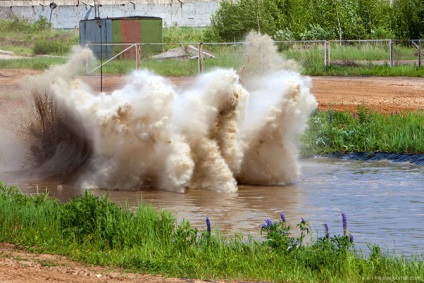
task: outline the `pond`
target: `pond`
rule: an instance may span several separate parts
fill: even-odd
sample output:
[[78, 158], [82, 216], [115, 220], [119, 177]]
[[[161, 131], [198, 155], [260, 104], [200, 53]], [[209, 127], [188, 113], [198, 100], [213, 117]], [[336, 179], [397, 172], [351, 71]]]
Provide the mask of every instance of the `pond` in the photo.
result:
[[[341, 210], [347, 214], [348, 230], [353, 235], [356, 248], [365, 253], [369, 250], [367, 244], [377, 244], [387, 251], [408, 256], [412, 254], [424, 254], [424, 180], [424, 166], [387, 161], [361, 161], [319, 157], [301, 160], [302, 175], [294, 184], [280, 187], [247, 186], [241, 185], [236, 193], [223, 193], [206, 190], [188, 190], [185, 194], [152, 189], [134, 190], [92, 190], [95, 195], [107, 194], [112, 201], [121, 204], [127, 203], [131, 209], [135, 209], [140, 201], [151, 204], [155, 207], [172, 211], [180, 223], [183, 219], [189, 220], [194, 227], [205, 230], [205, 217], [209, 216], [214, 230], [218, 229], [226, 235], [232, 235], [237, 232], [260, 237], [260, 226], [266, 219], [279, 220], [278, 210], [283, 210], [294, 233], [298, 233], [296, 225], [301, 221], [301, 217], [310, 222], [312, 229], [312, 238], [321, 237], [325, 234], [321, 224], [325, 223], [329, 225], [330, 235], [338, 235], [343, 233], [342, 227]], [[4, 175], [4, 183], [18, 185], [24, 193], [29, 194], [48, 189], [50, 195], [64, 201], [82, 193], [83, 189], [66, 185], [57, 185], [47, 182], [39, 183], [20, 180], [10, 175]]]

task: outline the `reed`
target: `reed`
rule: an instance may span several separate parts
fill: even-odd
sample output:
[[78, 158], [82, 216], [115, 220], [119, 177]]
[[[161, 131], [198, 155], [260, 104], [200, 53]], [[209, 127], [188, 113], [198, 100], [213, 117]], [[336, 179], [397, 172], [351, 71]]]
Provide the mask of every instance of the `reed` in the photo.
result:
[[206, 279], [252, 280], [283, 282], [354, 282], [366, 280], [372, 281], [381, 276], [395, 280], [402, 278], [419, 281], [423, 280], [424, 264], [420, 257], [409, 259], [384, 253], [378, 246], [373, 245], [368, 256], [359, 254], [355, 251], [353, 239], [348, 233], [346, 215], [342, 216], [342, 225], [330, 232], [327, 225], [324, 231], [324, 236], [312, 239], [308, 222], [304, 219], [294, 227], [289, 227], [282, 211], [278, 220], [267, 219], [262, 226], [262, 239], [255, 239], [249, 235], [224, 236], [217, 230], [213, 230], [213, 219], [206, 218], [205, 227], [195, 228], [187, 221], [178, 224], [174, 216], [166, 211], [157, 212], [152, 206], [146, 206], [141, 201], [137, 210], [131, 212], [126, 205], [122, 207], [110, 202], [106, 196], [96, 197], [88, 193], [63, 204], [43, 193], [27, 196], [21, 194], [18, 188], [0, 185], [0, 241], [12, 243], [29, 251], [51, 253], [65, 255], [72, 259], [88, 263], [100, 265], [118, 266], [138, 272], [161, 274], [165, 276]]
[[402, 153], [424, 153], [424, 144], [421, 142], [424, 137], [424, 112], [420, 111], [416, 112], [409, 112], [379, 113], [360, 106], [355, 112], [321, 111], [316, 111], [309, 121], [309, 126], [306, 132], [302, 138], [303, 144], [302, 152], [306, 155], [311, 154], [318, 154], [336, 152], [379, 152]]

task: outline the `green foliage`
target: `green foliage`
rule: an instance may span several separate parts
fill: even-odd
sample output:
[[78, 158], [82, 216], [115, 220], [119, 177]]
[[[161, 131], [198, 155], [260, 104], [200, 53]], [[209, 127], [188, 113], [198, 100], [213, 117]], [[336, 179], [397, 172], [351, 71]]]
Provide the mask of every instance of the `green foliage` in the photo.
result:
[[370, 111], [364, 107], [358, 107], [356, 113], [332, 111], [318, 111], [310, 119], [308, 129], [303, 137], [304, 144], [302, 151], [306, 154], [310, 154], [336, 152], [382, 152], [405, 153], [420, 153], [424, 152], [424, 147], [420, 141], [424, 138], [424, 112], [399, 113], [383, 114]]
[[16, 17], [17, 18], [9, 19], [4, 19], [0, 20], [0, 26], [3, 32], [23, 32], [29, 34], [36, 32], [39, 32], [47, 30], [51, 28], [51, 24], [49, 23], [45, 17], [42, 17], [34, 23], [33, 24], [24, 19], [20, 19]]
[[424, 2], [421, 0], [394, 0], [393, 3], [392, 15], [393, 19], [392, 24], [392, 29], [396, 37], [400, 39], [412, 39], [423, 38], [424, 34]]
[[164, 27], [163, 30], [163, 42], [166, 44], [173, 44], [190, 43], [194, 43], [203, 42], [204, 40], [204, 34], [206, 29], [204, 28], [182, 27]]
[[109, 202], [106, 197], [102, 197], [98, 198], [86, 192], [83, 197], [76, 198], [67, 203], [62, 206], [63, 212], [60, 219], [60, 227], [65, 238], [71, 239], [74, 241], [81, 242], [86, 239], [94, 240], [96, 238], [102, 239], [107, 246], [112, 247], [116, 244], [114, 237], [115, 232], [114, 227], [110, 227], [110, 224], [118, 220], [118, 216], [121, 212], [120, 207]]
[[271, 37], [276, 41], [290, 41], [295, 40], [294, 33], [287, 28], [286, 28], [282, 30], [277, 30], [273, 36]]
[[277, 0], [242, 0], [240, 1], [222, 1], [220, 8], [212, 17], [210, 34], [218, 39], [226, 41], [236, 41], [242, 39], [248, 32], [252, 30], [274, 36], [280, 31], [287, 29], [291, 31], [296, 39], [353, 39], [390, 38], [394, 35], [401, 39], [407, 38], [416, 39], [421, 38], [424, 22], [424, 3], [420, 0], [394, 0], [392, 6], [388, 0], [354, 0], [350, 1], [338, 0]]
[[26, 56], [42, 54], [55, 55], [62, 55], [68, 53], [71, 47], [79, 43], [79, 36], [77, 30], [58, 30], [52, 29], [50, 24], [46, 18], [42, 17], [34, 23], [30, 23], [27, 21], [16, 18], [12, 19], [0, 19], [0, 28], [2, 31], [0, 34], [0, 48], [11, 51], [18, 55], [26, 55]]
[[318, 24], [311, 24], [307, 30], [306, 30], [302, 33], [300, 35], [301, 40], [327, 40], [335, 37], [332, 33], [325, 30]]
[[69, 44], [67, 44], [59, 40], [43, 40], [45, 39], [35, 42], [33, 49], [33, 54], [36, 55], [44, 55], [48, 54], [55, 55], [62, 55], [66, 54], [70, 51], [70, 47]]

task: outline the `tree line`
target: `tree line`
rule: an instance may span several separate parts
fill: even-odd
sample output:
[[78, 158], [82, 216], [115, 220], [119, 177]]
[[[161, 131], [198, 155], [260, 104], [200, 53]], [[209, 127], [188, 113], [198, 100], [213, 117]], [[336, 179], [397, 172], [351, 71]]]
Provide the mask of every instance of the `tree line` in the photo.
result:
[[393, 39], [419, 39], [424, 37], [424, 0], [418, 0], [240, 0], [236, 1], [224, 0], [217, 11], [211, 16], [211, 25], [208, 31], [207, 38], [212, 40], [235, 41], [241, 40], [249, 31], [254, 30], [271, 36], [275, 40], [322, 40]]

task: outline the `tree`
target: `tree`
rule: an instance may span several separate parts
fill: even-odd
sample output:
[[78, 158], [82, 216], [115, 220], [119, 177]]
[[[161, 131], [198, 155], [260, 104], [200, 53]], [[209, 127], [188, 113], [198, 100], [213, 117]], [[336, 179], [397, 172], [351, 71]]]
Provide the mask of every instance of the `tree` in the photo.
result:
[[416, 39], [424, 37], [424, 2], [421, 0], [393, 0], [393, 17], [392, 28], [394, 32], [396, 37], [400, 39]]

